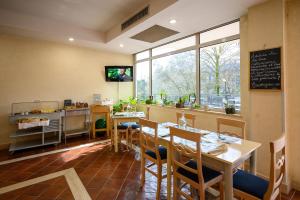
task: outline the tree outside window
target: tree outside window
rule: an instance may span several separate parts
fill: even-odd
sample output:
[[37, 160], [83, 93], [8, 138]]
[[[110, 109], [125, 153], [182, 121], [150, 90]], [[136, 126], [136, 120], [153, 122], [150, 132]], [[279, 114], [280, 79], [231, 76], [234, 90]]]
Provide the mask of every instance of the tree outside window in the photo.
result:
[[201, 98], [200, 100], [202, 105], [207, 105], [210, 107], [219, 108], [223, 108], [225, 102], [231, 104], [235, 105], [238, 110], [240, 107], [240, 41], [238, 40], [222, 43], [206, 47], [200, 49], [200, 77], [201, 81], [200, 86], [201, 86], [200, 93]]
[[178, 100], [181, 96], [187, 95], [191, 93], [195, 93], [196, 89], [196, 65], [195, 61], [196, 55], [195, 50], [191, 50], [193, 51], [189, 51], [172, 55], [165, 57], [159, 58], [152, 61], [152, 87], [153, 95], [155, 99], [160, 99], [160, 96], [162, 93], [167, 95], [168, 100], [170, 100], [174, 102]]

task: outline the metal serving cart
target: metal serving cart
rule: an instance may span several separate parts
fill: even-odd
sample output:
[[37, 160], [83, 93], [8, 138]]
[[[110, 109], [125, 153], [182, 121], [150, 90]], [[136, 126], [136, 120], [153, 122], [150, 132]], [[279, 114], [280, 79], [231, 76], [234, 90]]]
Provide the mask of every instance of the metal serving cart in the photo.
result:
[[57, 144], [61, 142], [61, 137], [62, 117], [63, 113], [59, 109], [59, 102], [55, 101], [36, 101], [34, 102], [27, 102], [13, 103], [11, 107], [11, 114], [9, 117], [10, 122], [15, 124], [18, 126], [16, 131], [10, 135], [10, 138], [14, 139], [10, 146], [9, 150], [12, 154], [14, 151], [21, 150], [41, 146]]

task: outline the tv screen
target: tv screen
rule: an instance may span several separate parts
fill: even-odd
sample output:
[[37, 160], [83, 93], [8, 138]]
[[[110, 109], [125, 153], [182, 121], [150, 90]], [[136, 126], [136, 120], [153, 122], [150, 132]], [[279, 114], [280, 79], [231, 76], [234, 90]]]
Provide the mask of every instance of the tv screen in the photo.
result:
[[129, 82], [133, 81], [133, 67], [131, 66], [105, 66], [105, 69], [106, 81], [113, 82]]

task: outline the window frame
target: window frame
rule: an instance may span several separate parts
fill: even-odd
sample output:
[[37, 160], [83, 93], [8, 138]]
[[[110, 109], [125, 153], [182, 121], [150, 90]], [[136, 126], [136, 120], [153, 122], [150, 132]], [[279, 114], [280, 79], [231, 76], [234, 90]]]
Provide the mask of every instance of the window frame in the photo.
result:
[[[136, 96], [136, 72], [135, 74], [137, 64], [142, 62], [149, 61], [149, 92], [152, 97], [152, 93], [152, 61], [155, 59], [164, 57], [181, 53], [193, 50], [195, 50], [196, 54], [195, 58], [196, 68], [196, 94], [197, 98], [196, 103], [200, 104], [200, 93], [201, 85], [200, 75], [201, 71], [200, 58], [200, 48], [206, 47], [219, 44], [221, 43], [228, 42], [235, 40], [240, 39], [240, 33], [235, 35], [233, 35], [215, 40], [200, 44], [200, 38], [202, 33], [228, 25], [233, 23], [240, 22], [240, 21], [241, 20], [237, 19], [232, 21], [207, 29], [203, 31], [197, 32], [193, 34], [162, 44], [139, 52], [133, 55], [134, 59], [134, 94], [135, 98]], [[155, 48], [169, 44], [193, 36], [195, 37], [195, 45], [180, 49], [169, 52], [154, 56], [152, 56], [152, 50]], [[149, 51], [149, 58], [142, 59], [140, 60], [136, 60], [136, 54], [144, 52], [145, 51]], [[209, 110], [218, 111], [220, 111], [224, 109], [216, 108], [209, 108]], [[241, 103], [240, 103], [242, 106], [242, 97], [241, 99]]]

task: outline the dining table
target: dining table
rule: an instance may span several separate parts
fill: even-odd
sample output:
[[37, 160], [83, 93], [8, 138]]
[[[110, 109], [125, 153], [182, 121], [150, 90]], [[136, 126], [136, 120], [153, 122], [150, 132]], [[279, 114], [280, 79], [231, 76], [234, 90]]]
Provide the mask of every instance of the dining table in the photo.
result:
[[140, 118], [145, 118], [145, 113], [143, 112], [116, 112], [112, 117], [114, 128], [114, 146], [115, 152], [118, 152], [118, 143], [119, 139], [118, 130], [118, 126], [120, 123], [131, 122], [138, 122]]
[[[170, 200], [172, 195], [171, 190], [171, 184], [172, 170], [171, 159], [170, 144], [171, 146], [170, 137], [170, 131], [169, 127], [173, 126], [179, 128], [190, 131], [190, 132], [199, 133], [201, 136], [201, 157], [203, 165], [219, 171], [223, 172], [224, 176], [224, 196], [226, 200], [233, 200], [233, 172], [247, 160], [249, 159], [250, 163], [250, 172], [254, 174], [256, 173], [256, 151], [261, 145], [261, 143], [256, 142], [236, 137], [230, 135], [217, 133], [213, 131], [204, 130], [196, 128], [187, 127], [183, 127], [178, 125], [171, 122], [167, 122], [158, 124], [158, 144], [167, 148], [167, 199]], [[183, 139], [177, 138], [173, 140], [174, 142], [183, 144], [190, 148], [195, 148], [195, 144]], [[144, 133], [152, 135], [154, 134], [154, 130], [147, 127], [143, 127], [142, 130]]]

